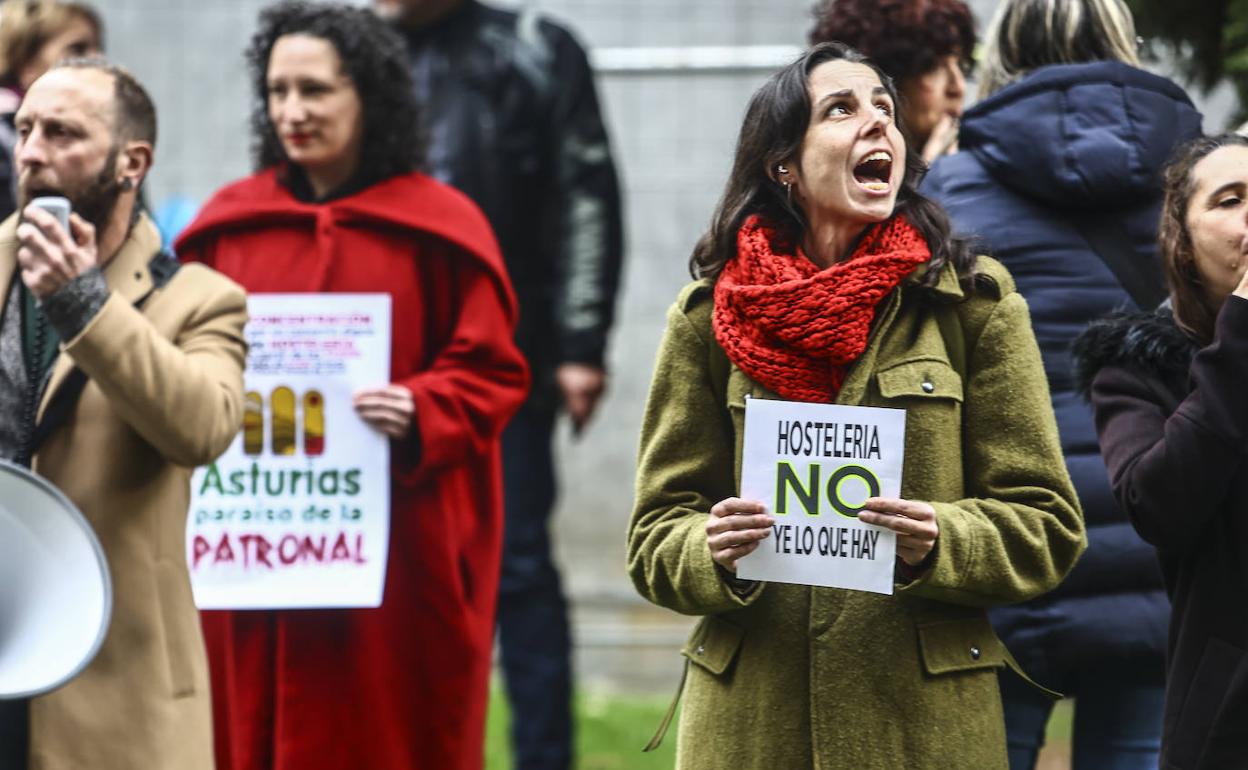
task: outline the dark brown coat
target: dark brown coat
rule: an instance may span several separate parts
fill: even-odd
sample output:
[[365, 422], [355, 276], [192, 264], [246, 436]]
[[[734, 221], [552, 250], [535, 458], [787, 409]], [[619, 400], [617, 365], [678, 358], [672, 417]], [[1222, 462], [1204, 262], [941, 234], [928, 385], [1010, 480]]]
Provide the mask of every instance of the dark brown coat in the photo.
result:
[[1096, 325], [1080, 340], [1081, 369], [1090, 386], [1100, 440], [1116, 498], [1142, 537], [1157, 548], [1172, 605], [1161, 763], [1162, 770], [1215, 770], [1248, 767], [1248, 529], [1248, 300], [1230, 297], [1220, 312], [1214, 342], [1199, 351], [1175, 324], [1169, 312], [1118, 317]]

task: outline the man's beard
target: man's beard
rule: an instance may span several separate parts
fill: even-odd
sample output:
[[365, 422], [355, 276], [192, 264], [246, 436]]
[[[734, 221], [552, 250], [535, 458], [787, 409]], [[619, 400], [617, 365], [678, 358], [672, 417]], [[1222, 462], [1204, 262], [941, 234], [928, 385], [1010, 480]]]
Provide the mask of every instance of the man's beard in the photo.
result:
[[23, 187], [19, 191], [20, 205], [19, 210], [23, 210], [34, 198], [44, 196], [63, 196], [69, 200], [73, 211], [95, 227], [97, 241], [102, 235], [115, 210], [122, 185], [115, 179], [114, 172], [119, 149], [115, 146], [110, 151], [103, 168], [96, 176], [76, 185], [63, 184], [61, 190], [50, 187]]

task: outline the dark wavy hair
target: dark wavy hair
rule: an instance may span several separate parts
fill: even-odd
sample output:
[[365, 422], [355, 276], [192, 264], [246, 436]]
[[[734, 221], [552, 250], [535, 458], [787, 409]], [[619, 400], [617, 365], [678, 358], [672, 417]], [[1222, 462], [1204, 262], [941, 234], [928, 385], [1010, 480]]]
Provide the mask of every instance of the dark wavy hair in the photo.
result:
[[967, 5], [960, 0], [820, 0], [811, 10], [815, 22], [809, 34], [809, 41], [812, 45], [824, 42], [839, 41], [858, 50], [898, 81], [905, 81], [931, 71], [944, 56], [957, 55], [964, 71], [970, 71], [976, 42], [973, 16]]
[[260, 13], [259, 29], [253, 37], [246, 54], [253, 85], [255, 103], [252, 110], [253, 158], [257, 170], [284, 163], [288, 160], [267, 112], [267, 68], [272, 50], [279, 37], [300, 33], [328, 41], [340, 56], [344, 73], [351, 79], [362, 103], [364, 132], [360, 162], [354, 180], [364, 186], [422, 168], [425, 158], [425, 144], [421, 128], [422, 114], [414, 95], [404, 41], [393, 29], [367, 9], [343, 5], [286, 0], [266, 9]]
[[[809, 225], [801, 209], [791, 203], [784, 187], [770, 176], [769, 170], [798, 156], [810, 121], [811, 105], [808, 89], [809, 74], [822, 63], [839, 60], [862, 64], [876, 72], [897, 109], [896, 120], [901, 122], [900, 106], [894, 81], [857, 51], [841, 43], [824, 43], [814, 46], [791, 64], [777, 72], [754, 94], [748, 106], [737, 144], [732, 170], [709, 227], [695, 247], [688, 265], [693, 276], [717, 278], [727, 261], [737, 254], [737, 233], [747, 217], [757, 214], [769, 223], [786, 242], [800, 243]], [[932, 252], [924, 284], [935, 285], [946, 263], [953, 263], [965, 289], [972, 289], [975, 257], [965, 240], [953, 236], [948, 217], [939, 205], [922, 195], [917, 188], [928, 167], [917, 152], [907, 152], [905, 170], [893, 215], [906, 217], [924, 238]]]
[[1213, 340], [1215, 321], [1221, 305], [1212, 305], [1206, 294], [1196, 265], [1191, 233], [1187, 224], [1187, 213], [1196, 184], [1191, 172], [1198, 163], [1218, 149], [1229, 146], [1248, 147], [1248, 138], [1233, 132], [1198, 138], [1178, 147], [1164, 174], [1164, 196], [1158, 230], [1159, 249], [1170, 295], [1174, 317], [1179, 327], [1206, 346]]

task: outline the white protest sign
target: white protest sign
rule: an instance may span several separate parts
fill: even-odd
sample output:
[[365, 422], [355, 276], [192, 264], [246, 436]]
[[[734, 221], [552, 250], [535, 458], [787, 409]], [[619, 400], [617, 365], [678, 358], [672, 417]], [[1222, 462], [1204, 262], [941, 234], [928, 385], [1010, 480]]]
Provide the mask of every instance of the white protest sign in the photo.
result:
[[215, 463], [194, 471], [187, 534], [187, 556], [196, 603], [202, 609], [241, 609], [381, 606], [388, 551], [390, 512], [389, 444], [385, 436], [367, 426], [352, 409], [352, 394], [356, 389], [389, 384], [391, 305], [387, 294], [254, 294], [248, 299], [246, 390], [243, 432]]
[[742, 460], [741, 497], [762, 501], [776, 521], [771, 533], [755, 551], [737, 562], [739, 578], [852, 589], [893, 594], [895, 558], [895, 532], [859, 521], [857, 515], [868, 496], [899, 497], [904, 450], [905, 410], [782, 401], [752, 398], [747, 400]]

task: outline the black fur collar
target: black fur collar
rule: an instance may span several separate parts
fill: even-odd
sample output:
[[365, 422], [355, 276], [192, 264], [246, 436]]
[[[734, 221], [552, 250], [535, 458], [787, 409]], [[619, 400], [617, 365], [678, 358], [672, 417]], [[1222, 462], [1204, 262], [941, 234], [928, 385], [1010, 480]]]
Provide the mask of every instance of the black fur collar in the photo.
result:
[[1178, 327], [1167, 302], [1153, 312], [1118, 312], [1092, 323], [1075, 341], [1073, 349], [1076, 366], [1076, 385], [1083, 398], [1088, 398], [1093, 379], [1104, 366], [1122, 365], [1140, 369], [1155, 375], [1167, 382], [1185, 382], [1192, 358], [1198, 349], [1197, 343]]

